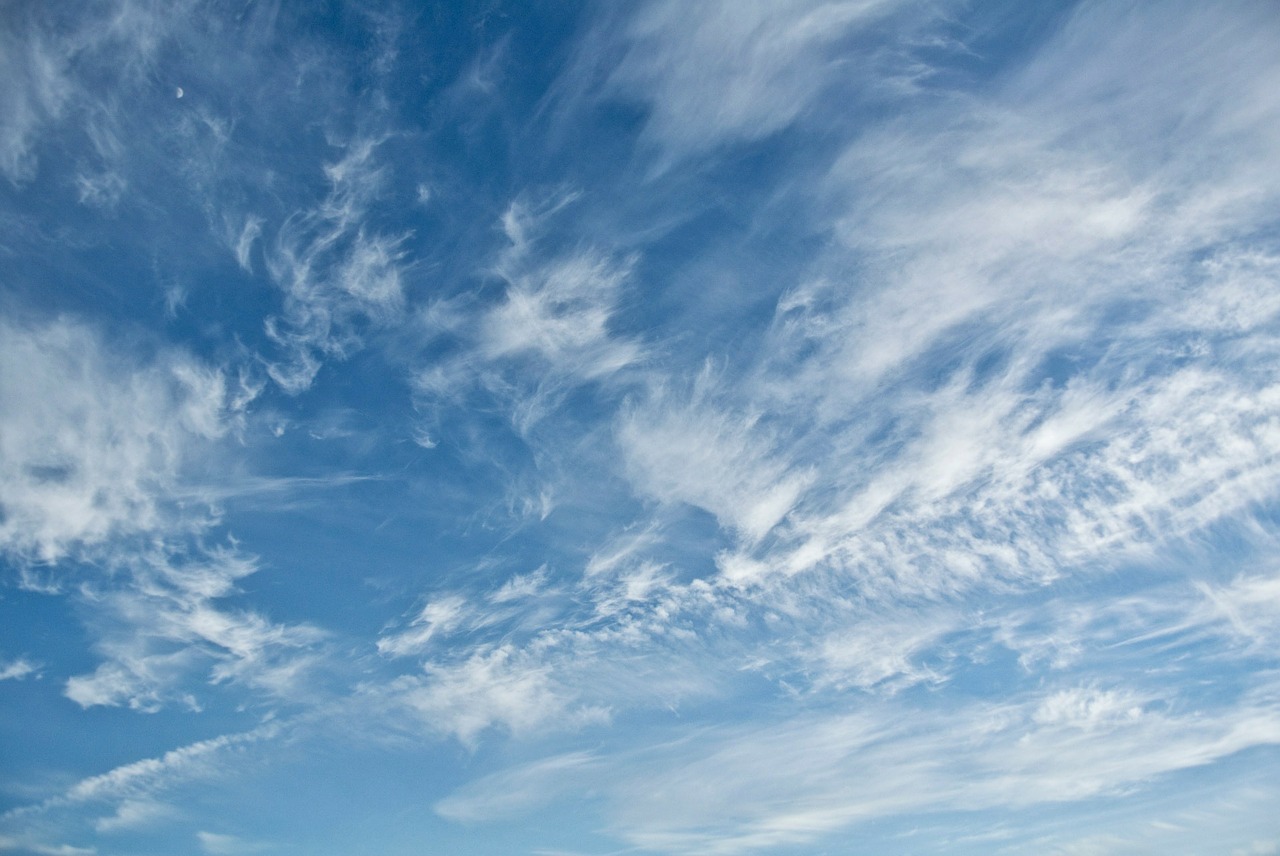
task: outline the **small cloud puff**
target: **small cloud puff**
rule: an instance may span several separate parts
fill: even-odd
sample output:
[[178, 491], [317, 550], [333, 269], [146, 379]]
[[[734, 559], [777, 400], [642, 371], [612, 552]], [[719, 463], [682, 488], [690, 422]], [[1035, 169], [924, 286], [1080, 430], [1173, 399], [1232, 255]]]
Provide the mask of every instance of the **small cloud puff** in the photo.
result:
[[1033, 720], [1038, 724], [1079, 728], [1089, 730], [1134, 722], [1141, 718], [1144, 710], [1142, 701], [1136, 697], [1120, 691], [1103, 691], [1087, 688], [1076, 688], [1058, 691], [1044, 699], [1033, 715]]
[[21, 657], [8, 662], [0, 661], [0, 681], [9, 680], [21, 680], [33, 675], [39, 676], [39, 665], [28, 661], [25, 657]]

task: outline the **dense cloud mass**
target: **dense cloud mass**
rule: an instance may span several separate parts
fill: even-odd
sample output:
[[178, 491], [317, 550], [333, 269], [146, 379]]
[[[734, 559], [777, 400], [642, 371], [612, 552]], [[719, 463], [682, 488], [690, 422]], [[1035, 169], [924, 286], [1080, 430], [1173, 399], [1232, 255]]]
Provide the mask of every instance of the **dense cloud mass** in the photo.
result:
[[21, 854], [655, 854], [1280, 852], [1280, 571], [1275, 533], [1280, 504], [1280, 11], [1268, 3], [971, 3], [892, 0], [592, 4], [335, 2], [327, 5], [99, 0], [80, 7], [16, 0], [0, 10], [0, 697], [0, 851]]

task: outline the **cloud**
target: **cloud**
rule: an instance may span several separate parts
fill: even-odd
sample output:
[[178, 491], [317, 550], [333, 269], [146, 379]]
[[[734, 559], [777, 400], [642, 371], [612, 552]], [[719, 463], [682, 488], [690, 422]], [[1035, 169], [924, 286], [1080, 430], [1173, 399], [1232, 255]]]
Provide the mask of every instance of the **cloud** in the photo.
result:
[[[51, 8], [28, 7], [15, 14], [0, 55], [8, 80], [0, 123], [0, 173], [19, 185], [33, 179], [41, 151], [75, 153], [71, 165], [50, 161], [71, 174], [55, 180], [73, 184], [81, 204], [125, 217], [138, 211], [165, 210], [177, 225], [191, 212], [204, 217], [212, 234], [185, 233], [178, 253], [199, 257], [209, 238], [226, 246], [246, 274], [252, 274], [255, 245], [284, 297], [279, 312], [266, 319], [265, 333], [277, 350], [264, 360], [274, 381], [293, 394], [308, 387], [325, 359], [341, 358], [360, 347], [367, 330], [383, 326], [402, 311], [407, 232], [377, 229], [372, 203], [384, 200], [389, 169], [376, 163], [375, 150], [387, 136], [351, 131], [377, 124], [386, 102], [372, 96], [356, 118], [329, 112], [339, 75], [338, 54], [321, 39], [304, 39], [287, 49], [263, 50], [264, 44], [282, 45], [278, 7], [254, 8], [222, 27], [209, 27], [190, 2], [166, 6], [122, 0], [98, 4], [73, 17]], [[314, 165], [330, 186], [316, 198], [309, 178], [290, 187], [293, 161], [313, 155], [315, 142], [323, 147], [322, 162], [334, 146], [344, 149], [337, 161]], [[392, 15], [375, 22], [377, 48], [369, 60], [386, 74], [395, 52]], [[181, 74], [187, 98], [175, 104], [174, 86], [157, 82]], [[155, 235], [158, 245], [170, 247], [177, 231]], [[250, 346], [263, 328], [241, 333]], [[276, 158], [287, 147], [289, 165]], [[249, 191], [272, 187], [263, 197]]]
[[111, 208], [119, 202], [127, 186], [126, 180], [116, 172], [105, 172], [98, 175], [78, 175], [76, 181], [79, 199], [82, 204], [103, 208]]
[[65, 695], [83, 707], [126, 704], [137, 710], [153, 711], [174, 700], [196, 709], [200, 705], [188, 681], [192, 674], [207, 669], [209, 684], [234, 683], [279, 699], [298, 699], [309, 694], [312, 671], [323, 660], [319, 649], [327, 634], [309, 624], [279, 624], [251, 611], [220, 608], [216, 601], [235, 593], [237, 581], [257, 571], [255, 562], [230, 550], [209, 550], [186, 563], [162, 552], [154, 552], [132, 565], [130, 585], [110, 588], [87, 583], [82, 591], [94, 609], [90, 624], [98, 636], [93, 648], [105, 660], [93, 673], [69, 678]]
[[206, 525], [210, 513], [180, 513], [173, 501], [189, 489], [183, 478], [215, 452], [215, 442], [237, 426], [239, 403], [225, 375], [179, 352], [165, 354], [151, 364], [135, 361], [109, 347], [93, 329], [65, 319], [27, 326], [6, 322], [0, 335], [0, 399], [3, 403], [0, 473], [0, 549], [23, 560], [50, 563], [81, 550], [97, 548], [116, 538], [171, 529], [181, 531]]
[[1143, 703], [1126, 693], [1115, 691], [1101, 691], [1083, 688], [1072, 688], [1057, 692], [1043, 700], [1031, 718], [1037, 723], [1044, 725], [1066, 725], [1079, 728], [1090, 729], [1115, 723], [1135, 720], [1143, 715]]
[[237, 856], [237, 854], [246, 854], [262, 852], [271, 849], [272, 845], [262, 842], [247, 840], [236, 836], [223, 833], [215, 833], [201, 830], [196, 832], [196, 836], [202, 851], [213, 856]]
[[83, 779], [68, 789], [63, 797], [56, 799], [72, 802], [98, 801], [156, 792], [172, 782], [194, 776], [210, 775], [221, 769], [223, 754], [234, 754], [241, 748], [276, 736], [281, 728], [277, 725], [268, 724], [249, 731], [225, 735], [193, 743], [170, 751], [161, 756], [126, 764], [102, 774]]
[[435, 599], [428, 603], [411, 623], [410, 628], [397, 634], [383, 636], [376, 642], [379, 653], [398, 656], [424, 652], [434, 636], [447, 634], [462, 623], [467, 613], [466, 599], [456, 595]]
[[599, 761], [589, 753], [575, 752], [544, 759], [479, 779], [435, 804], [436, 813], [449, 820], [466, 823], [484, 823], [520, 816], [547, 805], [570, 790], [574, 781], [585, 774], [594, 775]]
[[628, 264], [618, 264], [606, 256], [586, 251], [548, 260], [538, 257], [532, 233], [539, 223], [520, 203], [513, 203], [504, 217], [504, 229], [511, 244], [496, 269], [508, 285], [503, 301], [487, 312], [482, 320], [480, 334], [483, 350], [488, 360], [532, 355], [545, 361], [557, 371], [590, 379], [610, 374], [635, 361], [641, 354], [636, 344], [612, 335], [608, 326], [617, 309], [622, 285], [629, 277]]
[[917, 661], [923, 654], [935, 652], [942, 644], [942, 637], [959, 628], [959, 616], [930, 614], [923, 611], [916, 613], [904, 611], [884, 616], [859, 616], [850, 628], [834, 631], [814, 641], [813, 645], [802, 648], [802, 656], [810, 657], [814, 673], [813, 682], [817, 689], [854, 687], [895, 691], [920, 682], [940, 682], [943, 675]]
[[[365, 221], [386, 186], [386, 170], [376, 163], [377, 138], [356, 138], [346, 145], [344, 157], [323, 167], [330, 191], [315, 208], [298, 210], [282, 224], [274, 240], [264, 248], [268, 273], [284, 293], [283, 314], [266, 319], [267, 336], [286, 351], [286, 361], [268, 363], [268, 373], [287, 393], [296, 394], [310, 387], [325, 356], [343, 358], [360, 345], [360, 324], [382, 325], [398, 319], [404, 307], [403, 275], [405, 234], [389, 235], [376, 232]], [[250, 218], [236, 243], [236, 255], [245, 266], [249, 247], [258, 234], [258, 220]]]
[[1223, 586], [1204, 582], [1197, 583], [1197, 589], [1208, 601], [1195, 617], [1201, 621], [1226, 624], [1230, 632], [1247, 642], [1251, 649], [1270, 650], [1280, 634], [1280, 575], [1273, 574], [1267, 575], [1240, 575]]
[[0, 173], [14, 183], [31, 178], [36, 168], [35, 141], [44, 125], [59, 118], [71, 96], [72, 86], [67, 67], [67, 58], [61, 50], [40, 36], [25, 38], [7, 27], [0, 39], [0, 71], [9, 82], [0, 99], [0, 162]]
[[28, 586], [57, 590], [66, 560], [91, 560], [108, 573], [81, 578], [75, 597], [85, 606], [104, 662], [92, 673], [69, 678], [65, 694], [82, 706], [125, 704], [150, 711], [171, 700], [198, 707], [189, 689], [177, 689], [199, 664], [212, 664], [211, 680], [236, 682], [283, 695], [296, 688], [311, 648], [322, 637], [313, 627], [277, 625], [254, 613], [219, 609], [214, 602], [235, 592], [237, 582], [258, 569], [253, 557], [202, 540], [217, 521], [216, 497], [237, 492], [211, 465], [225, 456], [222, 441], [244, 426], [244, 409], [257, 392], [229, 382], [225, 373], [180, 352], [162, 352], [150, 362], [134, 358], [85, 325], [62, 319], [24, 326], [6, 323], [0, 336], [0, 400], [4, 401], [0, 464], [0, 549], [18, 561]]
[[[682, 370], [654, 361], [612, 420], [623, 472], [637, 497], [658, 503], [637, 515], [631, 540], [593, 540], [574, 594], [595, 609], [570, 612], [572, 632], [505, 639], [516, 658], [554, 687], [553, 695], [617, 710], [657, 709], [663, 694], [638, 691], [602, 664], [622, 661], [661, 680], [681, 668], [691, 684], [670, 695], [695, 720], [700, 698], [732, 699], [741, 708], [751, 677], [806, 712], [776, 724], [679, 729], [671, 745], [573, 757], [566, 773], [556, 757], [480, 780], [438, 805], [443, 816], [473, 822], [538, 809], [563, 796], [604, 795], [612, 828], [630, 844], [665, 852], [733, 852], [798, 846], [856, 827], [861, 821], [942, 811], [1011, 812], [1154, 789], [1180, 773], [1278, 740], [1266, 679], [1241, 664], [1271, 639], [1269, 576], [1196, 568], [1203, 588], [1123, 573], [1134, 589], [1116, 595], [1104, 571], [1169, 565], [1168, 557], [1214, 540], [1220, 527], [1265, 552], [1271, 540], [1260, 531], [1276, 494], [1276, 311], [1268, 286], [1277, 258], [1269, 239], [1255, 230], [1279, 187], [1259, 167], [1275, 159], [1260, 150], [1277, 117], [1268, 97], [1211, 69], [1227, 62], [1188, 46], [1209, 31], [1211, 46], [1239, 37], [1258, 79], [1270, 79], [1275, 64], [1229, 19], [1108, 26], [1100, 6], [1083, 6], [1045, 53], [975, 94], [921, 103], [921, 109], [859, 135], [837, 157], [821, 188], [806, 187], [816, 204], [811, 230], [830, 236], [812, 268], [782, 291], [769, 329], [746, 365], [703, 361]], [[1186, 46], [1202, 74], [1169, 90], [1191, 91], [1202, 110], [1176, 126], [1179, 145], [1162, 145], [1152, 129], [1179, 115], [1161, 96], [1156, 112], [1136, 124], [1123, 116], [1131, 84], [1139, 101], [1157, 98], [1158, 80], [1181, 79], [1177, 50], [1160, 51], [1130, 83], [1117, 60], [1149, 24], [1164, 43]], [[1219, 698], [1191, 714], [1200, 701], [1142, 674], [1163, 644], [1179, 645], [1177, 661], [1161, 667], [1199, 678], [1206, 663], [1231, 661]], [[437, 694], [486, 712], [453, 732], [477, 735], [500, 721], [500, 700], [453, 691]], [[702, 525], [691, 505], [711, 515], [720, 531], [691, 549], [674, 541], [673, 518]], [[1191, 153], [1219, 138], [1231, 155], [1210, 178]], [[1072, 101], [1071, 91], [1099, 73], [1118, 98]], [[500, 699], [528, 695], [532, 709], [557, 706], [535, 690], [541, 678], [504, 690]], [[1080, 44], [1096, 45], [1115, 63], [1100, 70], [1081, 60]], [[1218, 114], [1237, 83], [1254, 108]], [[1024, 599], [1061, 597], [1062, 610], [1023, 611]], [[731, 123], [709, 129], [707, 139], [749, 139]], [[826, 711], [856, 693], [858, 716]], [[693, 583], [715, 550], [719, 573]], [[517, 221], [507, 229], [514, 247], [528, 241]], [[460, 688], [480, 666], [449, 673]], [[978, 700], [998, 681], [1004, 702]]]
[[617, 437], [634, 482], [642, 492], [668, 502], [687, 502], [707, 509], [750, 543], [758, 542], [789, 513], [814, 476], [778, 451], [781, 441], [762, 420], [759, 412], [733, 412], [715, 402], [716, 373], [709, 363], [695, 379], [687, 399], [660, 387], [621, 416]]
[[[444, 164], [411, 215], [442, 229], [438, 298], [415, 312], [413, 223], [382, 214], [422, 188], [409, 163], [439, 141], [385, 125], [401, 108], [376, 97], [356, 134], [317, 120], [329, 154], [263, 166], [260, 194], [240, 196], [248, 164], [277, 140], [253, 114], [292, 99], [329, 107], [299, 83], [284, 97], [211, 106], [210, 87], [186, 78], [180, 131], [227, 155], [184, 165], [231, 276], [270, 278], [281, 301], [266, 321], [238, 296], [234, 318], [196, 318], [213, 301], [173, 283], [163, 335], [199, 335], [203, 354], [265, 329], [266, 374], [289, 396], [312, 388], [320, 370], [372, 345], [355, 406], [387, 398], [386, 365], [415, 364], [413, 401], [432, 424], [404, 431], [406, 514], [429, 513], [439, 546], [486, 555], [384, 590], [416, 593], [373, 638], [352, 638], [270, 615], [271, 594], [244, 581], [282, 560], [272, 533], [260, 561], [219, 527], [224, 500], [278, 494], [303, 479], [228, 474], [256, 436], [247, 411], [266, 382], [178, 350], [136, 350], [77, 320], [0, 323], [0, 544], [31, 588], [59, 589], [79, 562], [72, 598], [98, 661], [64, 685], [75, 705], [202, 709], [210, 698], [299, 707], [353, 742], [388, 737], [500, 747], [490, 759], [552, 755], [472, 782], [435, 805], [441, 818], [475, 824], [575, 801], [603, 808], [604, 825], [629, 845], [679, 854], [806, 846], [884, 818], [936, 819], [936, 812], [1019, 812], [1157, 790], [1187, 770], [1280, 742], [1271, 655], [1280, 636], [1270, 520], [1280, 489], [1275, 141], [1280, 124], [1274, 18], [1242, 7], [1177, 7], [1178, 14], [1084, 2], [1059, 11], [1045, 43], [1003, 64], [938, 37], [935, 88], [892, 104], [870, 102], [894, 86], [915, 34], [947, 30], [948, 4], [806, 1], [789, 5], [657, 2], [599, 12], [564, 83], [613, 117], [607, 130], [659, 168], [580, 194], [513, 193], [518, 164], [464, 205]], [[98, 813], [95, 830], [107, 835], [169, 821], [174, 783], [218, 777], [270, 734], [200, 743], [87, 780], [32, 812]], [[40, 135], [75, 114], [72, 53], [36, 38], [6, 42], [21, 65], [0, 139], [0, 171], [18, 185], [36, 176]], [[118, 216], [144, 175], [112, 168], [131, 135], [94, 113], [91, 159], [62, 185], [81, 217]], [[350, 419], [310, 419], [302, 396], [271, 420], [316, 428], [279, 437], [272, 469], [334, 464], [311, 440], [361, 435]], [[673, 237], [671, 200], [723, 193], [704, 221]], [[206, 853], [254, 852], [267, 844], [201, 830], [196, 841]], [[1131, 839], [1103, 831], [1030, 849], [1125, 847]], [[143, 46], [168, 36], [131, 20], [148, 6], [125, 3], [119, 25]], [[497, 249], [447, 232], [476, 208]], [[679, 287], [710, 267], [735, 288], [691, 296]], [[698, 313], [733, 316], [733, 342], [705, 335]], [[288, 66], [329, 67], [309, 51], [270, 42]], [[44, 669], [25, 657], [0, 664], [0, 679], [22, 679]], [[503, 102], [502, 84], [480, 63], [471, 83]], [[770, 138], [806, 166], [774, 174]], [[721, 230], [758, 246], [740, 255], [715, 250]], [[379, 601], [361, 604], [350, 628], [380, 626]], [[381, 539], [364, 550], [395, 575], [396, 554]], [[488, 55], [518, 61], [515, 36]], [[170, 109], [175, 84], [153, 68]]]
[[856, 77], [849, 69], [858, 65], [856, 52], [849, 50], [855, 35], [895, 9], [898, 4], [881, 0], [852, 0], [848, 2], [806, 2], [788, 4], [708, 2], [693, 8], [670, 2], [648, 2], [621, 24], [602, 25], [589, 41], [594, 51], [580, 59], [584, 78], [597, 62], [604, 67], [603, 95], [640, 102], [648, 109], [644, 134], [673, 160], [727, 143], [756, 140], [785, 128], [800, 118], [827, 90], [838, 90], [841, 81]]
[[67, 844], [51, 845], [26, 841], [0, 836], [0, 850], [20, 850], [38, 854], [42, 856], [92, 856], [98, 852], [95, 848], [90, 847], [86, 848]]
[[499, 727], [519, 737], [551, 728], [574, 728], [607, 720], [607, 711], [601, 708], [577, 704], [571, 692], [557, 682], [550, 669], [536, 657], [506, 644], [476, 651], [464, 660], [454, 663], [426, 663], [426, 679], [400, 680], [393, 687], [397, 700], [434, 731], [454, 737], [465, 744], [474, 745], [481, 734], [491, 728]]
[[129, 763], [76, 782], [61, 793], [38, 803], [11, 809], [0, 816], [0, 821], [11, 823], [20, 820], [30, 824], [37, 818], [53, 816], [85, 806], [114, 805], [113, 813], [97, 820], [95, 824], [99, 832], [122, 831], [161, 820], [174, 810], [159, 799], [165, 792], [184, 783], [221, 777], [243, 763], [244, 752], [255, 744], [273, 739], [281, 733], [280, 724], [267, 724], [249, 731], [224, 735], [186, 745], [155, 757]]
[[[1141, 560], [1275, 495], [1272, 325], [1232, 326], [1231, 318], [1256, 317], [1243, 270], [1269, 271], [1268, 243], [1249, 237], [1258, 203], [1242, 194], [1254, 173], [1248, 158], [1215, 189], [1179, 158], [1142, 164], [1052, 115], [1076, 80], [1067, 72], [1024, 101], [1018, 79], [968, 98], [932, 104], [855, 139], [813, 196], [843, 209], [840, 221], [812, 226], [831, 240], [815, 264], [812, 300], [799, 288], [783, 297], [756, 366], [654, 374], [615, 418], [623, 474], [669, 518], [680, 504], [696, 505], [718, 521], [722, 576], [744, 593], [735, 599], [717, 579], [698, 589], [680, 584], [706, 567], [637, 555], [596, 578], [596, 624], [571, 625], [582, 634], [534, 633], [434, 651], [425, 678], [408, 683], [410, 702], [430, 728], [470, 744], [509, 733], [527, 741], [583, 708], [658, 708], [663, 691], [633, 687], [645, 669], [730, 689], [715, 698], [741, 702], [742, 683], [715, 683], [722, 673], [753, 664], [812, 708], [854, 690], [865, 717], [802, 716], [774, 728], [745, 726], [690, 737], [645, 765], [643, 754], [494, 784], [517, 796], [488, 805], [497, 813], [517, 811], [528, 793], [579, 776], [613, 794], [606, 817], [631, 844], [678, 852], [727, 852], [810, 842], [867, 819], [922, 812], [1035, 806], [1112, 794], [1275, 738], [1274, 707], [1263, 701], [1224, 702], [1203, 720], [1086, 660], [1008, 705], [970, 702], [949, 661], [948, 614], [902, 626], [922, 602], [1017, 592]], [[519, 273], [499, 267], [504, 293], [479, 316], [480, 371], [515, 402], [558, 371], [575, 383], [616, 319], [618, 286], [596, 288], [609, 255], [562, 253], [514, 214], [505, 226]], [[777, 119], [733, 111], [734, 99], [708, 100], [706, 130], [683, 119], [705, 108], [680, 92], [652, 102], [647, 134], [675, 152], [700, 151], [788, 128], [811, 93], [808, 83], [777, 87], [789, 100]], [[1264, 139], [1271, 109], [1261, 100], [1249, 135]], [[681, 688], [671, 705], [696, 718], [695, 692]], [[1104, 39], [1107, 28], [1083, 23], [1070, 38]], [[486, 810], [479, 802], [444, 808], [474, 820]], [[1174, 24], [1174, 45], [1195, 37], [1195, 26]], [[1088, 118], [1104, 129], [1117, 111], [1110, 105]], [[1136, 128], [1124, 147], [1159, 143]], [[826, 606], [838, 593], [873, 606]], [[936, 716], [912, 693], [941, 698]]]
[[18, 186], [36, 178], [44, 143], [69, 134], [86, 134], [90, 154], [104, 165], [102, 172], [86, 174], [82, 163], [77, 179], [82, 202], [93, 205], [115, 205], [126, 182], [116, 169], [123, 149], [112, 133], [122, 112], [115, 98], [122, 92], [145, 97], [149, 74], [154, 73], [158, 49], [173, 38], [185, 20], [190, 4], [174, 4], [161, 8], [148, 3], [126, 2], [88, 7], [75, 16], [65, 16], [57, 8], [29, 7], [14, 12], [0, 40], [0, 71], [10, 83], [0, 97], [0, 173]]
[[[1098, 561], [1119, 561], [1204, 530], [1276, 494], [1274, 418], [1275, 309], [1256, 283], [1275, 262], [1274, 248], [1255, 232], [1263, 200], [1280, 196], [1263, 144], [1280, 125], [1280, 104], [1256, 83], [1280, 73], [1244, 17], [1207, 15], [1192, 22], [1149, 21], [1136, 13], [1115, 27], [1098, 7], [1086, 5], [1028, 65], [997, 86], [930, 104], [857, 136], [835, 163], [819, 196], [845, 208], [835, 221], [812, 223], [832, 236], [809, 277], [782, 294], [768, 335], [751, 366], [697, 381], [687, 404], [660, 390], [624, 414], [618, 434], [637, 493], [705, 508], [737, 537], [719, 558], [722, 574], [746, 584], [774, 574], [835, 573], [887, 598], [954, 592], [1001, 578], [1040, 582]], [[1183, 46], [1199, 73], [1190, 77], [1173, 49], [1152, 56], [1138, 77], [1125, 76], [1126, 59], [1149, 28], [1160, 44]], [[1178, 146], [1160, 146], [1158, 133], [1179, 114], [1184, 96], [1194, 105], [1177, 128]], [[1220, 143], [1224, 155], [1211, 175], [1203, 171], [1203, 153]], [[1220, 52], [1239, 38], [1248, 72]], [[1099, 62], [1077, 62], [1083, 43], [1097, 47]], [[1246, 91], [1247, 111], [1230, 107], [1237, 85]]]
[[1246, 848], [1238, 849], [1233, 851], [1233, 856], [1251, 856], [1256, 853], [1259, 856], [1270, 856], [1280, 851], [1280, 841], [1272, 840], [1273, 841], [1258, 840], [1253, 842]]
[[[500, 222], [508, 245], [494, 254], [487, 275], [496, 277], [504, 285], [501, 297], [491, 302], [464, 294], [437, 300], [421, 314], [423, 346], [436, 354], [412, 378], [418, 406], [438, 421], [443, 410], [470, 402], [490, 402], [500, 408], [519, 438], [529, 439], [549, 418], [558, 413], [572, 393], [583, 391], [607, 400], [627, 386], [648, 355], [643, 342], [617, 328], [631, 294], [635, 258], [590, 245], [564, 246], [563, 228], [555, 223], [563, 210], [576, 204], [577, 195], [562, 192], [535, 203], [521, 197], [509, 205]], [[535, 502], [547, 511], [548, 496]]]
[[135, 829], [161, 823], [173, 817], [177, 813], [173, 807], [165, 804], [148, 800], [124, 800], [118, 805], [114, 814], [97, 820], [93, 826], [98, 833], [108, 833]]
[[0, 661], [0, 681], [7, 680], [22, 680], [33, 674], [39, 676], [41, 668], [24, 657], [20, 657], [11, 661]]
[[800, 845], [860, 822], [903, 813], [1032, 805], [1108, 793], [1156, 776], [1207, 763], [1250, 746], [1280, 742], [1280, 724], [1269, 710], [1238, 710], [1217, 721], [1155, 714], [1104, 718], [1098, 712], [1106, 695], [1090, 697], [1099, 703], [1045, 721], [1044, 710], [1061, 711], [1062, 694], [1009, 706], [971, 705], [937, 715], [917, 711], [897, 721], [886, 709], [871, 715], [814, 716], [759, 729], [707, 735], [695, 749], [661, 750], [651, 760], [643, 754], [609, 765], [602, 779], [623, 773], [611, 795], [615, 828], [634, 845], [674, 853], [728, 853]]

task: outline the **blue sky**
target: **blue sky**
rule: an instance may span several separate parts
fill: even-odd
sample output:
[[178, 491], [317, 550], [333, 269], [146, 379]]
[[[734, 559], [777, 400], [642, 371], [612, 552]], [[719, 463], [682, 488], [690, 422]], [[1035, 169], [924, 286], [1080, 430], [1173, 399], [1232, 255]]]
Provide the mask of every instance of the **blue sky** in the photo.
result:
[[1280, 577], [1280, 51], [1280, 13], [1272, 2], [1058, 3], [845, 0], [565, 3], [17, 2], [0, 9], [0, 853], [52, 856], [171, 854], [1106, 854], [1280, 853]]

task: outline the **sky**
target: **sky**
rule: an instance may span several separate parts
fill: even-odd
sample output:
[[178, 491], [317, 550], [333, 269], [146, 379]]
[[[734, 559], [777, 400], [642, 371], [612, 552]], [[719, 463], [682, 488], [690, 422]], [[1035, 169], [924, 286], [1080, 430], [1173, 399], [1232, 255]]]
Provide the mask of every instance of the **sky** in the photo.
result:
[[0, 20], [0, 853], [42, 856], [779, 854], [1280, 854], [1280, 8], [1273, 1], [641, 0], [626, 3], [195, 0], [8, 1]]

